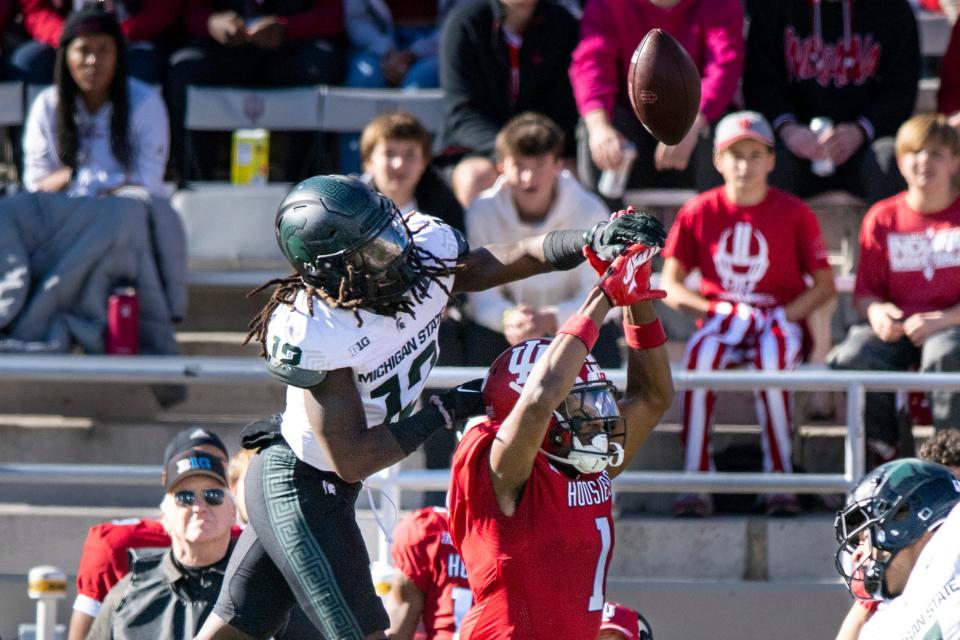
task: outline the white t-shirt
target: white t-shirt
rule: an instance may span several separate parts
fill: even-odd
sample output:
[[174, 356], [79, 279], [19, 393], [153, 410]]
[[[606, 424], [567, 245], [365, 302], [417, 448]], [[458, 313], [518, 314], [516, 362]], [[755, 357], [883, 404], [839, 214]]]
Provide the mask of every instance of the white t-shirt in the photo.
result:
[[[151, 194], [160, 197], [167, 197], [168, 193], [162, 182], [169, 153], [169, 124], [166, 108], [158, 91], [151, 86], [131, 78], [128, 83], [129, 117], [129, 137], [132, 153], [129, 171], [125, 170], [114, 156], [110, 143], [110, 122], [114, 106], [109, 101], [93, 114], [89, 113], [80, 98], [76, 100], [78, 139], [77, 167], [67, 191], [71, 196], [89, 196], [104, 195], [122, 185], [139, 185]], [[64, 166], [58, 155], [56, 114], [59, 101], [57, 86], [50, 86], [41, 92], [33, 103], [27, 119], [23, 138], [24, 154], [24, 186], [29, 191], [36, 191], [41, 180], [52, 172]]]
[[859, 640], [960, 640], [960, 504], [958, 504], [928, 542], [917, 560], [902, 594], [888, 603], [884, 603], [861, 630]]
[[[465, 213], [467, 239], [471, 247], [514, 242], [531, 235], [543, 234], [556, 230], [589, 228], [595, 223], [608, 220], [610, 214], [602, 200], [587, 190], [568, 172], [564, 171], [559, 176], [554, 204], [543, 221], [537, 224], [526, 224], [520, 220], [512, 195], [512, 190], [501, 176], [493, 187], [485, 191], [473, 202]], [[506, 284], [495, 288], [470, 294], [466, 310], [468, 316], [479, 324], [497, 332], [503, 332], [503, 315], [505, 311], [521, 303], [541, 309], [555, 309], [559, 325], [563, 324], [580, 306], [587, 293], [596, 283], [598, 278], [590, 266], [585, 263], [569, 271], [553, 271]]]
[[[313, 299], [313, 314], [309, 314], [304, 291], [297, 296], [293, 309], [287, 305], [278, 305], [269, 322], [266, 342], [268, 352], [282, 358], [297, 350], [300, 369], [325, 372], [350, 367], [364, 408], [368, 427], [394, 421], [411, 413], [429, 374], [439, 355], [438, 332], [448, 296], [437, 283], [431, 281], [427, 297], [415, 307], [415, 318], [404, 312], [393, 318], [360, 310], [363, 324], [359, 328], [352, 310], [330, 308], [318, 298]], [[323, 471], [333, 471], [333, 467], [313, 433], [308, 420], [304, 401], [306, 390], [288, 385], [281, 430], [285, 439], [299, 459]], [[440, 259], [454, 259], [459, 255], [459, 242], [452, 228], [437, 219], [414, 212], [405, 219], [414, 233], [414, 242]], [[440, 278], [447, 290], [453, 285], [453, 276]]]

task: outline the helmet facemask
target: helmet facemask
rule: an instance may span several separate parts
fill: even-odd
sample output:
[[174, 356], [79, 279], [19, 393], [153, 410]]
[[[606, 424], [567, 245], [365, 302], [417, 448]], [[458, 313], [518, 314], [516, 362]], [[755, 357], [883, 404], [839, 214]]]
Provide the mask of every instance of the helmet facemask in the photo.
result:
[[616, 467], [623, 463], [624, 455], [625, 423], [618, 410], [613, 384], [605, 379], [593, 382], [575, 385], [562, 404], [556, 409], [541, 450], [551, 460], [572, 467], [581, 473], [600, 473], [609, 466]]

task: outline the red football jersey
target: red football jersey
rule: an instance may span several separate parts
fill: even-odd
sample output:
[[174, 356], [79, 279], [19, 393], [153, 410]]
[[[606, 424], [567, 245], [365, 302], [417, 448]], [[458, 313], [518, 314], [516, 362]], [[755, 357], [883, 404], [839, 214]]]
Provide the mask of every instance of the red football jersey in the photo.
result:
[[861, 226], [860, 241], [860, 254], [857, 270], [855, 297], [873, 297], [896, 304], [907, 317], [916, 313], [943, 310], [960, 303], [960, 199], [955, 200], [950, 206], [942, 211], [922, 214], [911, 209], [905, 201], [905, 192], [875, 204], [867, 214]]
[[461, 626], [460, 640], [495, 640], [517, 638], [528, 640], [597, 640], [604, 601], [606, 577], [614, 541], [611, 480], [607, 472], [571, 478], [554, 467], [544, 455], [538, 455], [513, 517], [506, 517], [499, 508], [489, 474], [489, 451], [499, 425], [486, 422], [467, 431], [454, 453], [449, 494], [451, 535], [467, 566], [475, 603]]
[[727, 199], [723, 186], [696, 196], [682, 207], [668, 235], [663, 255], [677, 259], [687, 271], [700, 270], [700, 291], [703, 297], [744, 303], [763, 308], [788, 304], [808, 288], [803, 276], [829, 266], [826, 250], [815, 214], [799, 199], [775, 188], [770, 188], [765, 199], [755, 206], [737, 206]]
[[447, 524], [447, 513], [445, 509], [430, 507], [415, 511], [402, 521], [395, 530], [392, 551], [393, 563], [425, 596], [422, 620], [426, 640], [451, 640], [458, 630], [464, 616], [471, 606], [472, 598], [464, 563], [452, 543]]
[[[116, 520], [96, 525], [90, 528], [83, 546], [77, 578], [78, 595], [73, 608], [95, 618], [103, 600], [109, 591], [128, 571], [128, 548], [169, 547], [172, 542], [159, 521], [134, 518], [121, 520]], [[231, 533], [234, 538], [239, 537], [242, 528], [235, 525]]]

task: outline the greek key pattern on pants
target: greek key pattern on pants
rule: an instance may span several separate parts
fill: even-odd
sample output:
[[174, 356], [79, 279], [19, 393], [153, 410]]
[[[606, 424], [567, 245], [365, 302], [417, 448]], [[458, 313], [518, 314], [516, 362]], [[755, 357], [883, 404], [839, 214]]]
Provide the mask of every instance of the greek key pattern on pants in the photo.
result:
[[[297, 498], [289, 493], [289, 487], [293, 486], [293, 467], [280, 460], [274, 460], [277, 464], [269, 465], [284, 472], [278, 474], [264, 475], [263, 492], [272, 531], [283, 551], [287, 561], [294, 570], [303, 592], [307, 594], [322, 623], [323, 637], [333, 640], [361, 640], [363, 634], [337, 583], [335, 575], [320, 545], [308, 527]], [[262, 455], [281, 457], [279, 446], [266, 450]], [[307, 605], [301, 601], [301, 606]]]
[[[735, 304], [732, 313], [711, 315], [688, 342], [684, 359], [687, 370], [703, 371], [722, 370], [746, 364], [758, 370], [775, 372], [795, 369], [802, 359], [803, 331], [801, 326], [786, 319], [781, 309], [766, 312], [751, 308], [739, 309]], [[772, 387], [754, 391], [758, 421], [762, 428], [763, 471], [792, 472], [791, 452], [792, 426], [792, 397], [787, 391]], [[706, 388], [697, 388], [683, 393], [683, 426], [681, 438], [684, 449], [684, 469], [688, 471], [714, 470], [711, 436], [716, 392]]]

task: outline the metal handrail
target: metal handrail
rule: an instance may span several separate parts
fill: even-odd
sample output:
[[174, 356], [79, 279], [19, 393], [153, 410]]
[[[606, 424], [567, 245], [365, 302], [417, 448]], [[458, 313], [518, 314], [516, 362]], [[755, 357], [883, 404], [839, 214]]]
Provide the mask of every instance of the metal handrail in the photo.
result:
[[[935, 373], [836, 371], [809, 368], [788, 372], [734, 371], [698, 372], [673, 369], [674, 386], [680, 389], [707, 387], [717, 391], [740, 390], [771, 387], [787, 390], [846, 390], [848, 425], [844, 474], [781, 474], [653, 472], [625, 471], [616, 481], [618, 490], [629, 492], [720, 491], [733, 492], [843, 492], [862, 477], [864, 468], [862, 412], [866, 390], [887, 391], [906, 389], [960, 389], [960, 373]], [[0, 379], [135, 384], [254, 384], [272, 381], [261, 360], [253, 357], [159, 356], [73, 356], [32, 354], [0, 356]], [[144, 485], [155, 483], [160, 467], [124, 465], [0, 464], [0, 482], [27, 483], [86, 483]], [[397, 500], [401, 489], [443, 489], [449, 479], [446, 471], [400, 471], [397, 465], [369, 479], [369, 483], [386, 491]], [[452, 386], [485, 374], [484, 368], [440, 367], [431, 371], [430, 382], [438, 387]], [[626, 382], [624, 369], [607, 371], [612, 381], [621, 386]]]

